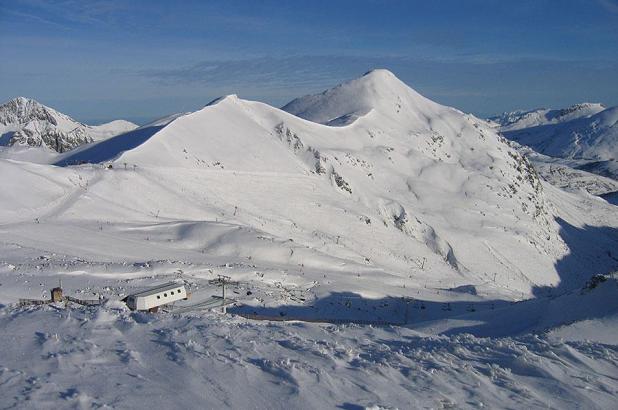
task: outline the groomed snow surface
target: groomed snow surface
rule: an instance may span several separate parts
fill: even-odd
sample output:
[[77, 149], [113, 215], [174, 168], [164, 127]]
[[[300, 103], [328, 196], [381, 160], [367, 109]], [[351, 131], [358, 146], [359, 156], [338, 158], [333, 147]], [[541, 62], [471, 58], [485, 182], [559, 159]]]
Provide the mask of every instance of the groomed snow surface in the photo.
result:
[[[531, 164], [488, 123], [426, 99], [385, 70], [376, 70], [324, 93], [300, 98], [281, 109], [231, 96], [218, 99], [197, 112], [177, 115], [61, 153], [42, 152], [43, 148], [11, 147], [0, 160], [3, 185], [0, 196], [0, 389], [2, 408], [341, 408], [345, 409], [474, 408], [616, 409], [618, 389], [618, 283], [618, 213], [611, 200], [592, 195], [611, 191], [612, 180], [560, 172], [552, 183], [572, 182], [569, 193], [541, 179]], [[182, 282], [193, 296], [156, 314], [129, 311], [120, 300], [129, 294], [170, 281]], [[66, 296], [108, 301], [97, 307], [58, 304], [18, 307], [19, 298], [49, 299], [49, 290], [61, 281]], [[231, 277], [226, 294], [235, 300], [224, 315], [219, 308], [205, 309], [220, 291], [213, 281], [221, 274]]]

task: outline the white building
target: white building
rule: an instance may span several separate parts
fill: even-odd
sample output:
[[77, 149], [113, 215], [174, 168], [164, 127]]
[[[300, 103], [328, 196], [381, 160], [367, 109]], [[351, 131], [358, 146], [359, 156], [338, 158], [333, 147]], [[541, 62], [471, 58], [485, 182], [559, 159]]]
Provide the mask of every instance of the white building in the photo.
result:
[[171, 282], [166, 284], [160, 285], [135, 294], [129, 295], [126, 300], [128, 307], [133, 310], [141, 310], [156, 311], [158, 307], [167, 304], [183, 299], [187, 299], [187, 293], [184, 285]]

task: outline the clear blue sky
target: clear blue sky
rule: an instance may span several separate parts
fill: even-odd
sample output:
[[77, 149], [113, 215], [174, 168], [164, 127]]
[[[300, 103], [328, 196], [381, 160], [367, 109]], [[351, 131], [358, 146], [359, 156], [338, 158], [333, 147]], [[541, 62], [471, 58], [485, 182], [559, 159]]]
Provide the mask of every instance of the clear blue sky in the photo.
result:
[[120, 117], [141, 121], [169, 113], [198, 109], [216, 96], [233, 93], [279, 106], [297, 96], [320, 91], [375, 67], [387, 68], [418, 91], [435, 100], [481, 116], [519, 108], [560, 107], [587, 100], [618, 106], [618, 0], [490, 0], [380, 1], [376, 0], [238, 1], [172, 1], [0, 0], [0, 100], [4, 101], [19, 95], [32, 97], [84, 121], [103, 120]]

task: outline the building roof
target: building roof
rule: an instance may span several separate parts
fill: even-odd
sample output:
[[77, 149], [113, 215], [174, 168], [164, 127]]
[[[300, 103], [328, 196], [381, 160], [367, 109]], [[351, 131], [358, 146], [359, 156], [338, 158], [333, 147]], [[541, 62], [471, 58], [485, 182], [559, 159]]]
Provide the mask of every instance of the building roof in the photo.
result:
[[175, 290], [179, 288], [184, 288], [183, 284], [172, 282], [167, 283], [153, 287], [139, 292], [131, 295], [135, 297], [143, 297], [150, 296], [156, 294], [167, 291]]

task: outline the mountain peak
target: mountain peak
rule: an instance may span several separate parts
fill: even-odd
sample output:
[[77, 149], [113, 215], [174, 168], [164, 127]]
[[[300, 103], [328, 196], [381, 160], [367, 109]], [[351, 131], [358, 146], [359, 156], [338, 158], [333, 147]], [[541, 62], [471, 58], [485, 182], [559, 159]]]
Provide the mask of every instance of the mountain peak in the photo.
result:
[[348, 83], [356, 83], [360, 86], [368, 88], [368, 91], [373, 92], [375, 97], [380, 98], [380, 96], [385, 97], [389, 90], [398, 92], [399, 93], [404, 93], [410, 90], [416, 92], [401, 80], [393, 73], [386, 69], [374, 69], [367, 72], [358, 78], [347, 82]]
[[22, 107], [30, 106], [39, 107], [45, 107], [36, 100], [21, 96], [19, 96], [10, 100], [5, 103], [0, 105], [0, 110], [6, 111], [7, 110], [11, 110], [16, 111], [22, 109]]
[[399, 79], [387, 69], [374, 69], [355, 79], [340, 84], [319, 94], [310, 95], [296, 99], [285, 105], [282, 109], [297, 116], [311, 121], [329, 125], [340, 126], [347, 125], [374, 110], [395, 120], [401, 112], [405, 111], [409, 113], [420, 112], [439, 105], [422, 96]]
[[235, 94], [230, 94], [224, 96], [218, 97], [208, 103], [205, 107], [213, 106], [225, 101], [230, 102], [235, 102], [239, 100], [238, 96]]
[[50, 108], [41, 103], [34, 99], [21, 96], [18, 96], [1, 105], [0, 104], [0, 109], [7, 109], [11, 110], [20, 111], [37, 109], [41, 110], [42, 109], [52, 110]]
[[9, 101], [4, 104], [0, 105], [0, 124], [8, 125], [9, 124], [24, 124], [35, 120], [46, 121], [56, 125], [58, 112], [42, 104], [35, 100], [20, 96]]
[[37, 101], [32, 99], [21, 96], [18, 96], [9, 101], [9, 103], [20, 104], [25, 104], [29, 102], [38, 103]]
[[33, 99], [20, 96], [0, 105], [0, 132], [3, 136], [2, 145], [42, 146], [50, 148], [58, 152], [64, 152], [84, 144], [103, 139], [134, 129], [136, 125], [126, 121], [116, 121], [92, 127], [77, 121], [68, 116]]
[[393, 79], [398, 79], [390, 70], [381, 68], [377, 68], [379, 69], [373, 69], [364, 73], [362, 77], [374, 78]]

